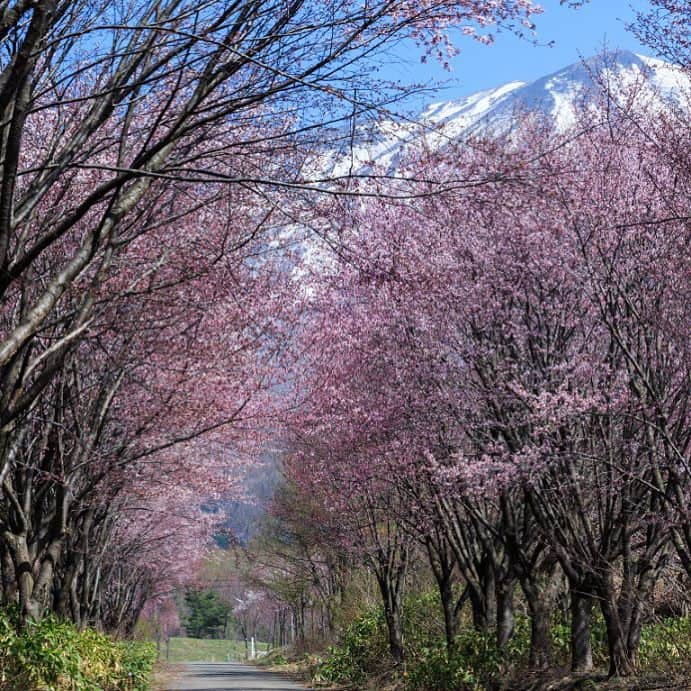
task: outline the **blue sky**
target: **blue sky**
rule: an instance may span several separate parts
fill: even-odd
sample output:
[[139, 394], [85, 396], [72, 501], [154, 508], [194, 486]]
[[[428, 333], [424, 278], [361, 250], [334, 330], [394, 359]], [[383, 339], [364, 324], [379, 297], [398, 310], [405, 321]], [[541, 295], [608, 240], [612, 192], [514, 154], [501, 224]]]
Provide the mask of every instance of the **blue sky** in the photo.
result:
[[452, 71], [447, 72], [431, 58], [427, 64], [421, 64], [419, 52], [412, 45], [402, 45], [390, 56], [391, 60], [380, 72], [380, 76], [403, 82], [444, 82], [443, 88], [436, 94], [426, 94], [420, 97], [421, 102], [450, 99], [515, 80], [530, 81], [598, 52], [606, 41], [610, 49], [625, 49], [644, 54], [651, 54], [651, 50], [639, 44], [633, 35], [626, 31], [625, 24], [634, 17], [634, 11], [650, 8], [646, 0], [592, 0], [577, 11], [560, 5], [559, 0], [541, 0], [545, 12], [535, 18], [538, 46], [507, 33], [498, 33], [494, 45], [486, 46], [462, 36], [457, 43], [462, 53], [451, 61]]

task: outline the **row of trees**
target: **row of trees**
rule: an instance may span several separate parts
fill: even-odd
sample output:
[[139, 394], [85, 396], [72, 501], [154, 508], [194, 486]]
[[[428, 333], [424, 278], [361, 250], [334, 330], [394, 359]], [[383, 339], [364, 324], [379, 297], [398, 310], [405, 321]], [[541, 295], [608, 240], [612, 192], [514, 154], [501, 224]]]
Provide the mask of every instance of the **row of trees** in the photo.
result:
[[[635, 671], [641, 630], [664, 591], [687, 591], [691, 576], [691, 367], [688, 302], [691, 283], [691, 176], [688, 120], [683, 109], [650, 104], [642, 94], [618, 92], [584, 108], [574, 128], [561, 135], [528, 120], [506, 137], [411, 156], [403, 167], [417, 182], [401, 201], [401, 185], [382, 181], [378, 199], [341, 201], [328, 211], [342, 241], [338, 258], [323, 257], [304, 270], [303, 337], [297, 357], [300, 400], [290, 424], [291, 451], [286, 462], [288, 479], [316, 506], [317, 525], [332, 528], [338, 546], [369, 566], [379, 586], [393, 659], [403, 660], [401, 606], [408, 566], [414, 554], [424, 554], [438, 586], [449, 651], [453, 650], [463, 607], [468, 603], [477, 630], [495, 630], [498, 647], [506, 647], [513, 633], [515, 595], [520, 589], [531, 623], [530, 665], [537, 670], [551, 665], [551, 622], [560, 596], [569, 595], [573, 671], [592, 669], [589, 623], [597, 606], [606, 625], [611, 675], [625, 675]], [[676, 20], [683, 7], [661, 2], [660, 21]]]
[[469, 0], [348, 2], [135, 0], [115, 3], [89, 0], [13, 0], [0, 5], [0, 559], [3, 604], [18, 603], [23, 623], [50, 608], [77, 621], [127, 631], [145, 603], [191, 570], [211, 524], [197, 508], [206, 496], [231, 490], [240, 471], [229, 425], [252, 417], [254, 401], [271, 383], [275, 357], [281, 346], [283, 270], [268, 250], [282, 249], [285, 225], [306, 224], [305, 197], [329, 184], [309, 176], [339, 121], [385, 105], [397, 92], [368, 78], [373, 55], [393, 40], [409, 37], [432, 52], [443, 52], [445, 30], [452, 26], [475, 27], [524, 21], [537, 10], [529, 0], [503, 0], [486, 6]]

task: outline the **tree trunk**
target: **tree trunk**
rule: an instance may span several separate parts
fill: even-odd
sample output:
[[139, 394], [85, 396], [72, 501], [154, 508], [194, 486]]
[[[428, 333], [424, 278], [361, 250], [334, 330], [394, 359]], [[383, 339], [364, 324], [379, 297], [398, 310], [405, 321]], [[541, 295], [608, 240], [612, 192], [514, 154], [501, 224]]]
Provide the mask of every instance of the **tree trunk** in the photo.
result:
[[17, 584], [14, 564], [9, 546], [6, 544], [1, 544], [2, 554], [2, 603], [6, 605], [12, 603], [16, 602], [17, 596]]
[[453, 588], [454, 580], [454, 569], [456, 562], [447, 541], [439, 539], [434, 542], [429, 538], [426, 543], [430, 565], [436, 581], [444, 618], [445, 637], [447, 652], [451, 653], [455, 647], [459, 623], [459, 615], [463, 604], [468, 596], [468, 588], [466, 587], [462, 594], [456, 599]]
[[30, 620], [39, 620], [41, 612], [41, 607], [34, 597], [35, 583], [33, 564], [25, 537], [21, 535], [13, 535], [8, 542], [12, 553], [17, 583], [17, 593], [19, 608], [19, 625], [22, 630]]
[[609, 672], [610, 677], [630, 676], [633, 672], [633, 665], [627, 648], [626, 639], [616, 605], [613, 586], [610, 579], [598, 592], [600, 598], [601, 608], [606, 627], [609, 658], [610, 659]]
[[521, 586], [527, 602], [530, 615], [531, 633], [529, 660], [530, 669], [536, 671], [544, 671], [550, 667], [552, 659], [551, 619], [560, 590], [560, 581], [561, 573], [556, 562], [546, 562], [533, 572], [526, 573], [521, 580]]
[[404, 659], [403, 636], [402, 624], [400, 616], [400, 611], [386, 611], [386, 620], [388, 632], [389, 643], [389, 647], [392, 658], [398, 663], [402, 663]]
[[452, 585], [449, 578], [442, 581], [438, 581], [438, 585], [444, 618], [445, 635], [447, 652], [451, 652], [455, 645], [455, 639], [458, 627], [458, 617], [455, 608]]
[[529, 660], [529, 666], [531, 670], [540, 671], [548, 669], [551, 663], [551, 615], [555, 604], [549, 594], [539, 587], [527, 588], [524, 585], [523, 590], [526, 595], [530, 616], [531, 632]]
[[624, 593], [625, 602], [618, 606], [619, 616], [622, 620], [622, 612], [626, 614], [625, 640], [627, 655], [633, 670], [637, 668], [641, 632], [645, 608], [649, 601], [662, 566], [667, 561], [664, 557], [654, 566], [651, 560], [646, 562], [639, 561], [637, 566], [638, 576], [637, 583], [632, 582], [629, 593]]
[[515, 587], [515, 580], [510, 579], [497, 586], [497, 593], [496, 597], [497, 607], [497, 620], [496, 641], [498, 649], [504, 649], [513, 635], [515, 622], [514, 618], [513, 599]]
[[552, 607], [547, 607], [539, 606], [531, 610], [531, 634], [529, 658], [529, 666], [531, 670], [538, 671], [543, 671], [549, 669], [552, 660], [551, 635], [551, 621]]
[[629, 629], [626, 642], [627, 646], [627, 652], [633, 668], [637, 668], [638, 662], [638, 655], [640, 643], [640, 639], [643, 622], [642, 613], [642, 609], [639, 605], [634, 612], [629, 625]]
[[590, 594], [572, 586], [571, 591], [571, 667], [573, 672], [578, 673], [588, 672], [592, 670], [593, 664], [590, 631], [590, 620], [593, 602]]
[[453, 588], [450, 581], [443, 594], [441, 594], [444, 617], [445, 634], [447, 653], [451, 654], [456, 649], [456, 640], [460, 624], [460, 614], [465, 603], [469, 596], [470, 591], [467, 586], [457, 598], [454, 597]]
[[397, 662], [403, 662], [404, 658], [403, 635], [403, 631], [401, 617], [401, 590], [395, 584], [389, 583], [385, 577], [378, 577], [378, 581], [384, 606], [384, 612], [388, 633], [389, 647], [392, 658]]
[[496, 591], [494, 567], [486, 557], [481, 567], [480, 583], [468, 583], [470, 597], [473, 615], [473, 624], [475, 629], [480, 632], [485, 632], [494, 628], [497, 621], [497, 612]]

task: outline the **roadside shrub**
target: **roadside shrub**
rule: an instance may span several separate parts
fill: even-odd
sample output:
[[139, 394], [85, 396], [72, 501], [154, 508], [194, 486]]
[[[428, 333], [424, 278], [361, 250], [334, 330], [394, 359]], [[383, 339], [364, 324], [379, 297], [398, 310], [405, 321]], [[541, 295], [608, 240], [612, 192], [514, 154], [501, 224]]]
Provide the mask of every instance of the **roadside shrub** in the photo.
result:
[[146, 691], [149, 687], [150, 676], [157, 657], [157, 650], [155, 644], [151, 642], [135, 641], [123, 641], [116, 644], [120, 651], [122, 664], [122, 674], [116, 689], [126, 688], [135, 691]]
[[432, 590], [417, 594], [410, 594], [405, 598], [403, 608], [403, 626], [405, 647], [413, 653], [420, 648], [432, 645], [444, 639], [444, 623], [443, 612], [437, 590]]
[[[494, 631], [478, 632], [466, 621], [461, 627], [452, 652], [448, 654], [443, 631], [440, 607], [434, 593], [407, 597], [404, 612], [404, 637], [406, 665], [401, 678], [396, 670], [395, 675], [408, 691], [485, 691], [492, 688], [514, 687], [527, 668], [530, 646], [530, 620], [525, 614], [516, 613], [514, 634], [503, 651], [496, 647]], [[315, 683], [348, 684], [360, 688], [374, 675], [385, 670], [390, 660], [385, 622], [381, 610], [374, 610], [360, 617], [346, 631], [339, 645], [330, 647], [325, 658], [316, 666]], [[641, 673], [688, 674], [691, 657], [691, 618], [674, 618], [643, 626], [638, 660]], [[555, 664], [567, 667], [570, 653], [570, 622], [560, 613], [556, 613], [552, 625], [552, 639]], [[606, 630], [602, 614], [594, 609], [591, 624], [591, 639], [595, 668], [605, 669], [608, 662]]]
[[17, 633], [15, 612], [0, 612], [0, 690], [49, 691], [145, 691], [148, 687], [148, 678], [156, 658], [155, 646], [149, 643], [135, 642], [115, 642], [105, 635], [91, 629], [79, 631], [70, 623], [61, 621], [50, 615], [37, 622], [30, 622], [22, 632]]
[[412, 690], [439, 691], [446, 691], [450, 689], [463, 690], [474, 690], [486, 689], [489, 683], [496, 678], [501, 668], [502, 656], [494, 643], [493, 633], [479, 633], [473, 630], [464, 629], [457, 638], [455, 650], [449, 655], [442, 639], [435, 646], [422, 649], [408, 665], [406, 687]]
[[[561, 613], [555, 613], [551, 625], [553, 653], [555, 661], [565, 666], [569, 663], [570, 658], [571, 632], [569, 619]], [[599, 609], [593, 608], [590, 624], [590, 636], [593, 659], [594, 664], [596, 668], [606, 668], [608, 664], [607, 634], [605, 622]]]
[[665, 619], [658, 623], [647, 625], [642, 628], [639, 652], [639, 667], [647, 671], [674, 672], [684, 672], [688, 670], [691, 659], [691, 617]]
[[276, 649], [268, 651], [265, 655], [263, 655], [256, 660], [256, 664], [260, 666], [270, 666], [275, 665], [279, 666], [288, 664], [288, 659], [284, 653], [285, 651], [281, 649]]
[[386, 660], [388, 653], [386, 627], [383, 615], [380, 610], [373, 610], [356, 619], [346, 630], [339, 645], [329, 647], [326, 658], [317, 664], [314, 676], [315, 683], [360, 683], [369, 675], [381, 667], [382, 660]]

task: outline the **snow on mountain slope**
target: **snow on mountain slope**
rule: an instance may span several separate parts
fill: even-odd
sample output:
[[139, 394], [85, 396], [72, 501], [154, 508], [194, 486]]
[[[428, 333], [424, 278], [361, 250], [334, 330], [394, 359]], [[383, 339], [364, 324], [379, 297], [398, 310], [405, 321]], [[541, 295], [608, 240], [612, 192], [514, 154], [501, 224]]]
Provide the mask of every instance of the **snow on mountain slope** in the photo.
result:
[[681, 93], [690, 86], [688, 78], [675, 67], [660, 60], [624, 51], [591, 57], [529, 83], [513, 81], [494, 89], [484, 90], [456, 100], [431, 104], [421, 112], [415, 122], [397, 123], [386, 121], [380, 124], [377, 131], [366, 136], [346, 155], [335, 155], [333, 173], [337, 175], [345, 174], [350, 170], [361, 169], [375, 162], [394, 169], [405, 146], [423, 139], [430, 148], [439, 148], [445, 141], [460, 139], [469, 136], [508, 131], [519, 112], [536, 112], [550, 118], [558, 130], [564, 130], [573, 123], [575, 114], [582, 101], [601, 90], [603, 82], [607, 84], [613, 94], [621, 93], [623, 89], [640, 82], [644, 92], [657, 101], [681, 103]]
[[606, 83], [614, 95], [640, 82], [648, 93], [664, 100], [677, 99], [685, 79], [682, 73], [673, 66], [658, 60], [628, 52], [618, 52], [595, 57], [569, 66], [526, 85], [511, 93], [511, 98], [503, 100], [497, 107], [486, 113], [472, 126], [476, 130], [488, 127], [500, 121], [511, 119], [518, 108], [522, 108], [542, 113], [552, 119], [558, 129], [564, 129], [573, 123], [575, 111], [583, 99], [600, 92]]

